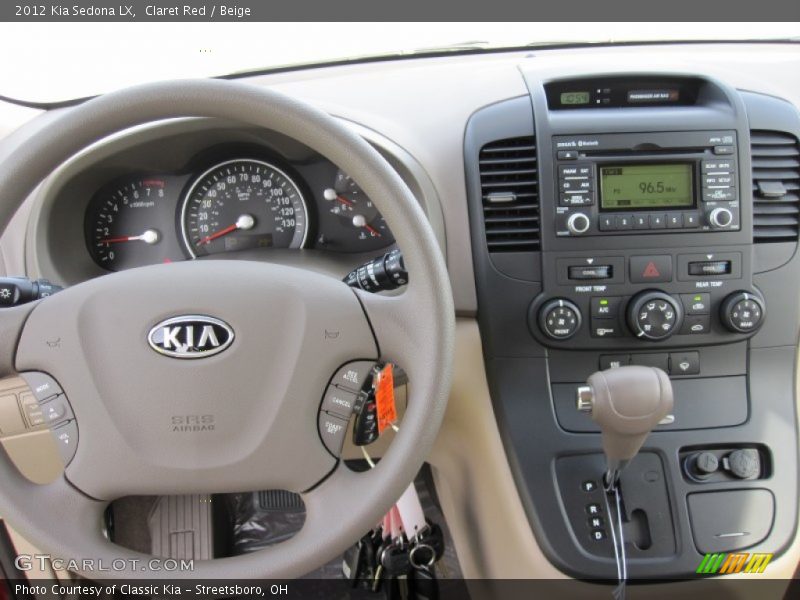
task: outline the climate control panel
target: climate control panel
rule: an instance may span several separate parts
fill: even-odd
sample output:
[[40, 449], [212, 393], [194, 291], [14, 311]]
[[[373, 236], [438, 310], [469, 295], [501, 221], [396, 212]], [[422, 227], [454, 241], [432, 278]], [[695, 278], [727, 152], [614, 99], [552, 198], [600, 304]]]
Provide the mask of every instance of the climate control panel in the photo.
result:
[[576, 349], [632, 348], [650, 344], [697, 346], [739, 341], [755, 333], [766, 319], [766, 304], [760, 292], [752, 285], [750, 255], [747, 247], [727, 246], [721, 251], [686, 252], [669, 249], [646, 251], [629, 250], [606, 254], [554, 253], [544, 259], [544, 291], [530, 303], [528, 320], [532, 335], [549, 346]]

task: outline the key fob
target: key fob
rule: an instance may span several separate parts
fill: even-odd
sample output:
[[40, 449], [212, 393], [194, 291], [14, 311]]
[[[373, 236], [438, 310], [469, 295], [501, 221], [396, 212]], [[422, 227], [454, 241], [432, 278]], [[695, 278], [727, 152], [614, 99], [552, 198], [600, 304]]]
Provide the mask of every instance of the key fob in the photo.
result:
[[385, 548], [381, 557], [381, 564], [383, 565], [386, 578], [389, 579], [408, 575], [412, 569], [409, 557], [409, 551], [408, 547], [401, 547], [395, 543]]
[[353, 444], [357, 446], [365, 446], [370, 444], [377, 440], [379, 436], [377, 413], [377, 407], [374, 395], [374, 390], [367, 393], [362, 393], [355, 410], [355, 418], [352, 437]]

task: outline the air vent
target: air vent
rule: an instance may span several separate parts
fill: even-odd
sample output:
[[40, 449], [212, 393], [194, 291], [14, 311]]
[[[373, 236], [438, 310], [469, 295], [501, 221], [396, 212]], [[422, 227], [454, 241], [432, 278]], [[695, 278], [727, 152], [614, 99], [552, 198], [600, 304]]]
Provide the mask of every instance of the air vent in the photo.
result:
[[489, 252], [527, 252], [539, 250], [540, 244], [539, 206], [536, 149], [534, 137], [521, 137], [502, 140], [487, 144], [480, 151], [479, 160], [482, 201], [486, 236]]
[[798, 237], [800, 208], [800, 147], [796, 138], [791, 134], [775, 131], [753, 130], [751, 134], [753, 180], [754, 242], [759, 243], [797, 241]]

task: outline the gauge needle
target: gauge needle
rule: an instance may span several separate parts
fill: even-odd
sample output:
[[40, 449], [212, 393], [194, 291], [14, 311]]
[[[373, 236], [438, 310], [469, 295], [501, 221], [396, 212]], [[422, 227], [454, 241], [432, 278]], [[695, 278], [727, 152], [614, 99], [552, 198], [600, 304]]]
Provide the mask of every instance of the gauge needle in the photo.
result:
[[358, 214], [353, 216], [352, 222], [355, 227], [362, 227], [377, 237], [382, 237], [380, 232], [371, 226], [366, 222], [366, 218], [362, 215]]
[[148, 244], [154, 244], [159, 240], [159, 236], [158, 232], [152, 229], [149, 229], [140, 235], [136, 236], [123, 236], [103, 239], [98, 242], [106, 244], [115, 243], [137, 241], [142, 241]]
[[336, 200], [343, 204], [347, 206], [354, 206], [354, 203], [343, 196], [339, 194], [332, 188], [328, 188], [324, 190], [323, 195], [325, 199], [331, 201]]
[[207, 244], [216, 239], [237, 230], [250, 230], [255, 224], [255, 220], [253, 216], [248, 214], [244, 214], [238, 217], [237, 221], [233, 224], [207, 236], [198, 241], [196, 245], [202, 245]]

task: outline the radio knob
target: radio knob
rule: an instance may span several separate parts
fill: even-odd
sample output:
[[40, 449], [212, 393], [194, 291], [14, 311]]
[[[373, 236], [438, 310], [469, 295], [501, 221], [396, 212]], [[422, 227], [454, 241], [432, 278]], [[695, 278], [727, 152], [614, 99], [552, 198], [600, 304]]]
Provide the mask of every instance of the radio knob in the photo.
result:
[[763, 322], [765, 310], [763, 299], [750, 292], [739, 291], [732, 294], [725, 298], [720, 307], [720, 316], [723, 323], [728, 329], [736, 333], [750, 333], [758, 329]]
[[567, 227], [571, 234], [576, 235], [581, 235], [589, 230], [591, 223], [589, 217], [583, 213], [579, 212], [571, 215], [567, 221]]
[[641, 338], [656, 341], [665, 339], [670, 336], [679, 328], [683, 318], [681, 304], [664, 292], [656, 291], [644, 291], [633, 298], [628, 305], [628, 323], [635, 336]]
[[539, 313], [539, 323], [540, 327], [545, 334], [552, 339], [563, 340], [570, 338], [577, 332], [582, 322], [580, 310], [577, 306], [568, 300], [560, 299], [555, 299], [546, 303], [541, 309]]
[[711, 226], [716, 229], [725, 228], [731, 225], [733, 221], [733, 215], [731, 211], [726, 208], [719, 207], [712, 210], [709, 215], [709, 221]]

